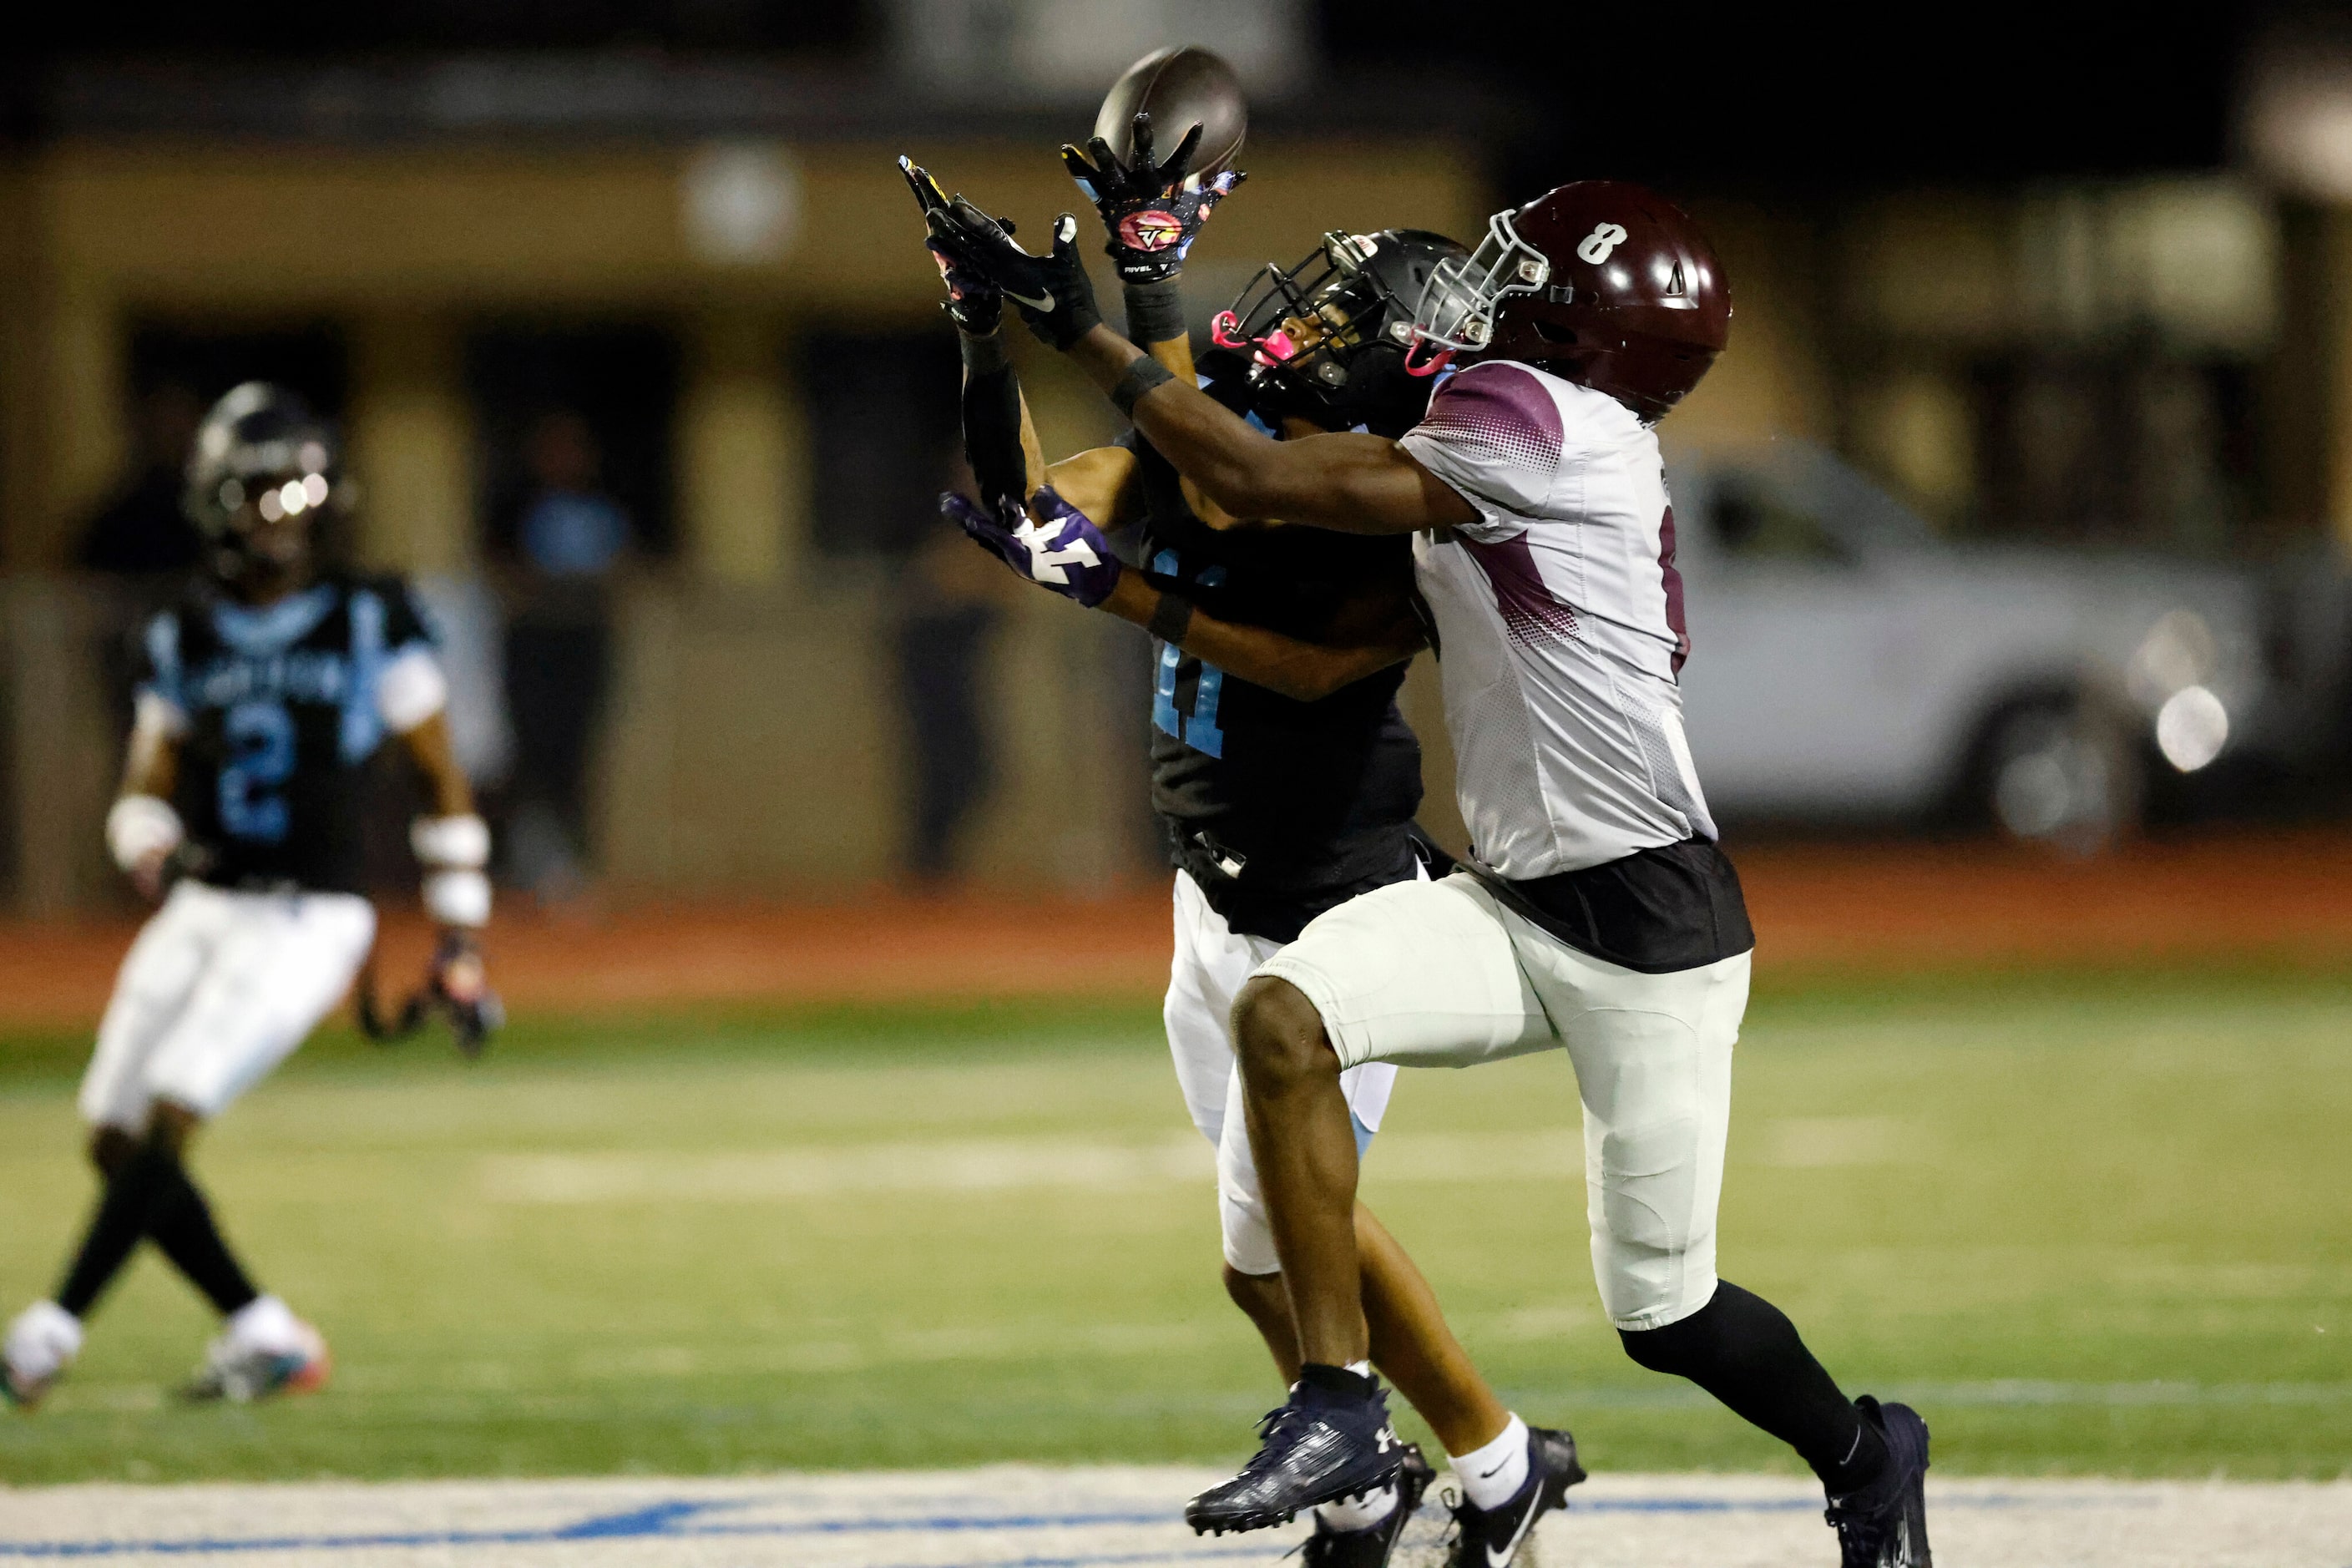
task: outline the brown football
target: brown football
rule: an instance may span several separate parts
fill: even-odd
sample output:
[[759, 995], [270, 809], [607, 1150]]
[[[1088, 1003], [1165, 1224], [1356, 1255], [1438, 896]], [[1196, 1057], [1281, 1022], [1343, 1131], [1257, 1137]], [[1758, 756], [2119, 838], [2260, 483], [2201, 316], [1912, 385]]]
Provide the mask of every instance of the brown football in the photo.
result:
[[1247, 109], [1237, 77], [1223, 58], [1196, 46], [1162, 48], [1139, 60], [1118, 78], [1103, 101], [1094, 130], [1124, 161], [1132, 157], [1132, 122], [1139, 110], [1150, 112], [1154, 155], [1164, 159], [1195, 123], [1202, 127], [1202, 140], [1190, 172], [1194, 176], [1210, 176], [1232, 167], [1246, 132]]

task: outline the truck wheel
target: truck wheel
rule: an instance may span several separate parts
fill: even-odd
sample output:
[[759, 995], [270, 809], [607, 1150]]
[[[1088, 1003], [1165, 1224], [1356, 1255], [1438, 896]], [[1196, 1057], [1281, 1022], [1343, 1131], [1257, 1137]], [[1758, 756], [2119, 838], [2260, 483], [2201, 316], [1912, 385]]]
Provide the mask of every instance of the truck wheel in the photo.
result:
[[2128, 728], [2105, 706], [2078, 694], [2053, 695], [2018, 702], [1996, 715], [1978, 750], [1974, 792], [1982, 816], [2011, 837], [2052, 844], [2076, 854], [2095, 854], [2139, 822], [2145, 785], [2144, 763]]

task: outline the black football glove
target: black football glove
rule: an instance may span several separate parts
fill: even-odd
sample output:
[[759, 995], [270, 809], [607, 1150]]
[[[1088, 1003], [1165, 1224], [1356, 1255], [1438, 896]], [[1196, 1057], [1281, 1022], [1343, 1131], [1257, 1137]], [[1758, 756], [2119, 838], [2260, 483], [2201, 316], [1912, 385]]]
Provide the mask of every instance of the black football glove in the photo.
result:
[[469, 935], [453, 931], [444, 934], [428, 973], [427, 988], [433, 1005], [447, 1016], [457, 1049], [468, 1058], [480, 1056], [490, 1036], [504, 1025], [504, 1005], [490, 987], [480, 952]]
[[[1091, 284], [1075, 247], [1076, 218], [1065, 213], [1055, 221], [1053, 248], [1044, 257], [1028, 253], [1012, 238], [1012, 226], [994, 218], [958, 194], [943, 206], [926, 205], [926, 220], [935, 249], [943, 249], [1013, 303], [1033, 333], [1057, 350], [1066, 349], [1101, 321]], [[937, 182], [919, 166], [909, 165], [910, 184], [919, 179], [937, 192]]]
[[1133, 120], [1133, 162], [1122, 162], [1101, 136], [1091, 138], [1085, 151], [1066, 143], [1060, 151], [1066, 168], [1097, 209], [1108, 236], [1106, 250], [1127, 284], [1158, 282], [1178, 275], [1189, 248], [1216, 205], [1247, 176], [1233, 170], [1196, 183], [1186, 178], [1202, 131], [1196, 123], [1165, 162], [1154, 163], [1150, 112], [1142, 111]]
[[[951, 199], [929, 174], [902, 155], [898, 163], [925, 216], [928, 233], [926, 244], [940, 273], [949, 295], [943, 308], [960, 331], [973, 337], [986, 337], [999, 330], [1003, 299], [995, 285], [940, 237], [938, 227], [931, 222], [934, 213], [946, 213]], [[1008, 235], [1013, 231], [1011, 223], [1000, 225]]]
[[457, 1049], [469, 1058], [480, 1057], [490, 1036], [504, 1024], [504, 1009], [499, 999], [490, 988], [478, 950], [469, 936], [454, 931], [445, 933], [432, 958], [423, 986], [405, 999], [396, 1013], [387, 1019], [377, 998], [374, 963], [371, 958], [355, 988], [356, 1011], [362, 1034], [379, 1044], [394, 1044], [415, 1033], [435, 1013], [447, 1017]]

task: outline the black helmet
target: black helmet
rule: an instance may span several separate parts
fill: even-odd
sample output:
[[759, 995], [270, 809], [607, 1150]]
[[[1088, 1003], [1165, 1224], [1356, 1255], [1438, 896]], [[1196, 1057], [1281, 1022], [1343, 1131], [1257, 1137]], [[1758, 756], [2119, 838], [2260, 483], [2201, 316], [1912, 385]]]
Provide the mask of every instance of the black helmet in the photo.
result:
[[[1366, 428], [1383, 436], [1400, 436], [1425, 416], [1432, 385], [1425, 373], [1406, 368], [1415, 310], [1429, 278], [1442, 261], [1465, 257], [1464, 247], [1442, 235], [1415, 229], [1388, 229], [1367, 235], [1330, 231], [1315, 252], [1286, 270], [1269, 263], [1212, 326], [1214, 349], [1203, 356], [1203, 369], [1213, 377], [1242, 376], [1252, 409], [1265, 416], [1298, 416], [1328, 429]], [[1301, 334], [1293, 323], [1305, 323], [1315, 335]]]
[[339, 458], [332, 432], [296, 393], [265, 383], [249, 381], [232, 389], [213, 405], [197, 430], [186, 465], [183, 506], [188, 516], [221, 552], [223, 568], [233, 573], [247, 555], [247, 502], [268, 522], [324, 510], [335, 497]]

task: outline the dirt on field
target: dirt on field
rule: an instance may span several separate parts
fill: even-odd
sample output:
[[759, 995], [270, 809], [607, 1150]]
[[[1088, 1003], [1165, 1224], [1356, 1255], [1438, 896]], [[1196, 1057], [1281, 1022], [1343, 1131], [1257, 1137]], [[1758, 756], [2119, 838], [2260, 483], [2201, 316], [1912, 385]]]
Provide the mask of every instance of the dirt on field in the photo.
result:
[[[2022, 967], [2267, 964], [2352, 972], [2352, 834], [2330, 832], [2143, 843], [2091, 861], [1992, 843], [1734, 846], [1759, 936], [1759, 984], [1769, 985], [1828, 973], [1893, 976]], [[919, 898], [888, 889], [819, 901], [646, 900], [611, 892], [592, 907], [550, 911], [509, 896], [488, 939], [495, 979], [512, 1008], [567, 1014], [685, 1004], [859, 1004], [1071, 996], [1108, 1001], [1154, 997], [1164, 985], [1171, 939], [1167, 890], [1158, 884], [1099, 900], [997, 893]], [[0, 1031], [84, 1027], [96, 1020], [138, 918], [0, 923]], [[422, 966], [430, 934], [414, 910], [389, 910], [379, 953], [389, 991]]]

